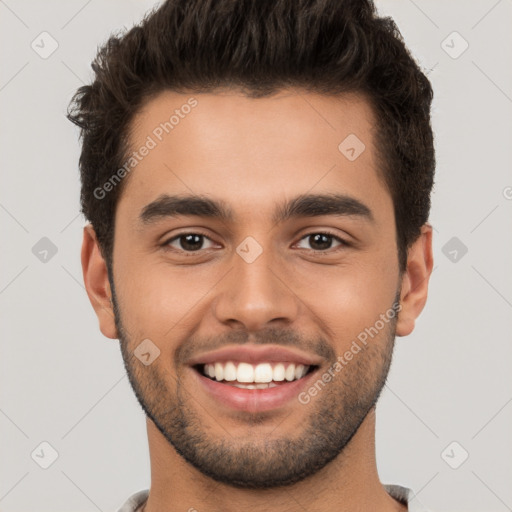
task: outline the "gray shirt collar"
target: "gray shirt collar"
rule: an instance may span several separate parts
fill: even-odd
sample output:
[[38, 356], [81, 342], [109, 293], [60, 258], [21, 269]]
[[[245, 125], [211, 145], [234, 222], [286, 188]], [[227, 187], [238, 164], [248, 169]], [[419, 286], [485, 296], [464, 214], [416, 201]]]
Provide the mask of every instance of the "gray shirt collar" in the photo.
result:
[[[418, 500], [411, 489], [397, 485], [388, 484], [383, 486], [390, 495], [391, 496], [398, 501], [408, 506], [408, 512], [429, 512]], [[118, 511], [119, 512], [138, 512], [147, 499], [149, 494], [149, 490], [143, 490], [131, 495]]]

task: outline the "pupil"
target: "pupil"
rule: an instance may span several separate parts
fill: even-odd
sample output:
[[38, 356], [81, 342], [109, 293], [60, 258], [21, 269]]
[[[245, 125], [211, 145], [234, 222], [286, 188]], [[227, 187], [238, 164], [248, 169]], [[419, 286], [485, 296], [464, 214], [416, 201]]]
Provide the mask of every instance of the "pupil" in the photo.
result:
[[192, 250], [192, 251], [200, 249], [202, 244], [202, 235], [191, 234], [189, 235], [185, 235], [181, 237], [181, 244], [182, 248], [188, 250]]
[[[313, 249], [327, 249], [330, 248], [331, 242], [331, 236], [329, 235], [318, 233], [320, 234], [311, 235], [310, 239], [311, 238], [313, 239], [313, 243], [310, 242]], [[315, 244], [318, 246], [315, 248]]]

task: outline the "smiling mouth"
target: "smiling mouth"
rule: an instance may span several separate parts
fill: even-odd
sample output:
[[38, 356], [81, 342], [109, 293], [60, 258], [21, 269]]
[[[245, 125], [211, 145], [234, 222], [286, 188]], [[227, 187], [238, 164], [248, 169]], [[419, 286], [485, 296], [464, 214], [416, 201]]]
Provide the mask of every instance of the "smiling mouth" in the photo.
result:
[[204, 377], [219, 383], [242, 389], [266, 389], [280, 386], [303, 379], [305, 377], [317, 369], [318, 365], [308, 365], [286, 362], [265, 362], [257, 364], [252, 364], [244, 362], [228, 361], [209, 364], [197, 364], [192, 367]]

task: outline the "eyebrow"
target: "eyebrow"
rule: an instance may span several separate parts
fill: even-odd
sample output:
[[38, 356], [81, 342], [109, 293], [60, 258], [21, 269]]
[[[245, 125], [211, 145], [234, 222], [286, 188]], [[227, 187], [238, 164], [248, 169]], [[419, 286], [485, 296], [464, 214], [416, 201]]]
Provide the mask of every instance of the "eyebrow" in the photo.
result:
[[[369, 207], [356, 198], [341, 194], [303, 194], [295, 197], [276, 207], [272, 219], [273, 223], [277, 224], [293, 218], [302, 217], [334, 216], [353, 217], [358, 217], [374, 223], [373, 214]], [[139, 217], [141, 224], [148, 225], [165, 218], [181, 216], [197, 216], [218, 219], [224, 222], [233, 222], [234, 218], [232, 210], [225, 202], [198, 195], [177, 195], [172, 196], [164, 194], [144, 207], [141, 212]]]

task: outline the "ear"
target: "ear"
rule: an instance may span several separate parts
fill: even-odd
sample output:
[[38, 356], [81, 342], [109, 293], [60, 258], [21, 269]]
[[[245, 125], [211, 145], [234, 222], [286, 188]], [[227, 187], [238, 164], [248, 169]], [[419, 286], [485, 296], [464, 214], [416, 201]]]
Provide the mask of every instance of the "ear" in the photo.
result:
[[396, 328], [396, 334], [399, 336], [405, 336], [410, 334], [413, 330], [415, 325], [415, 321], [422, 311], [427, 300], [429, 280], [432, 272], [433, 265], [432, 242], [432, 227], [426, 223], [421, 229], [421, 233], [417, 240], [413, 243], [408, 252], [407, 266], [402, 279], [401, 291], [400, 295], [401, 299], [401, 309], [399, 313]]
[[81, 260], [85, 287], [90, 301], [97, 315], [101, 332], [107, 337], [113, 339], [117, 339], [118, 335], [114, 319], [113, 306], [110, 301], [111, 299], [111, 292], [106, 263], [101, 253], [95, 232], [91, 224], [84, 226]]

